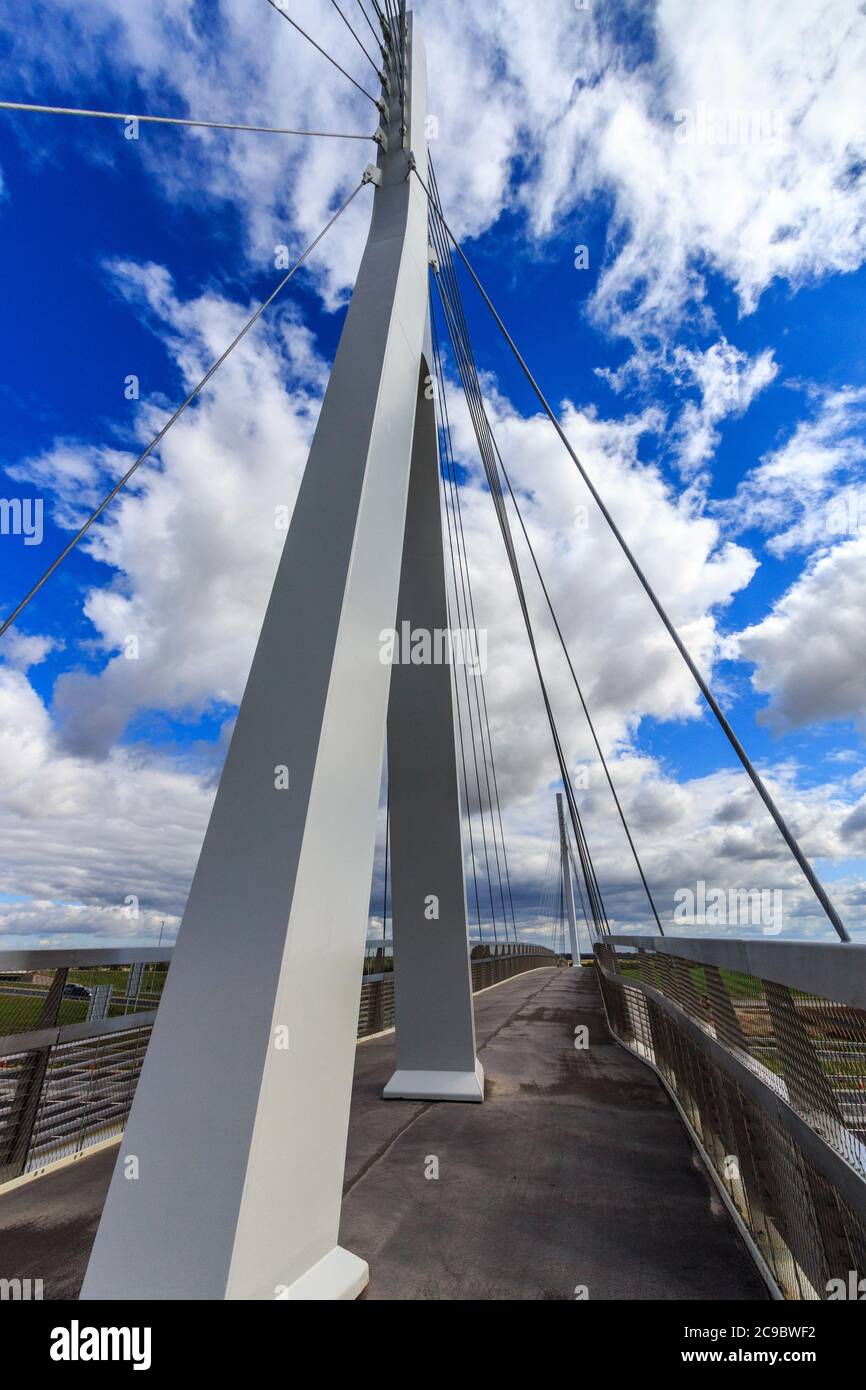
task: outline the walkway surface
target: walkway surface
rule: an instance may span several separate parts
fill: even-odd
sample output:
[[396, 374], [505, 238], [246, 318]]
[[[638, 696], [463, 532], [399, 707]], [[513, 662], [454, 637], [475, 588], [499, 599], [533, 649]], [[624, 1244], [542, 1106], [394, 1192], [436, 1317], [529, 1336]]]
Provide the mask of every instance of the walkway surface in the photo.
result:
[[[485, 1105], [383, 1102], [380, 1091], [393, 1070], [393, 1034], [358, 1045], [340, 1243], [368, 1260], [373, 1274], [365, 1298], [383, 1300], [573, 1300], [584, 1287], [590, 1300], [766, 1299], [766, 1290], [691, 1146], [673, 1107], [653, 1073], [609, 1039], [593, 970], [544, 969], [527, 973], [475, 997], [479, 1051], [486, 1074]], [[112, 1148], [0, 1196], [0, 1278], [43, 1277], [45, 1298], [74, 1298], [80, 1286], [117, 1150]], [[572, 1041], [578, 1023], [589, 1028], [589, 1049], [576, 1051]]]

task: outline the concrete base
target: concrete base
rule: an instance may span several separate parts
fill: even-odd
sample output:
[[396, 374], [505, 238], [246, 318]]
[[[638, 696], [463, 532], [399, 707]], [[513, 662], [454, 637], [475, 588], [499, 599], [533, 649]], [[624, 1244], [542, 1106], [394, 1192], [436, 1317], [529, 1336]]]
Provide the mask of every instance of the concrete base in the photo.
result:
[[279, 1300], [297, 1301], [349, 1301], [357, 1298], [369, 1283], [369, 1266], [365, 1261], [339, 1246], [338, 1245], [292, 1284], [280, 1290], [276, 1295]]
[[484, 1098], [484, 1070], [477, 1058], [474, 1072], [431, 1071], [419, 1070], [396, 1070], [382, 1092], [384, 1099], [392, 1099], [458, 1101], [480, 1103]]

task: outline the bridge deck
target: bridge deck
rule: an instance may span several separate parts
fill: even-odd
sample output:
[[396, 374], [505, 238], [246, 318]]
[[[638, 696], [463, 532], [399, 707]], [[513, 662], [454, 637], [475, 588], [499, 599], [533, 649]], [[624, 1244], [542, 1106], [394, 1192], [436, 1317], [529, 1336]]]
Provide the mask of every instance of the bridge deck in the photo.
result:
[[[365, 1297], [372, 1299], [568, 1300], [584, 1284], [591, 1299], [765, 1299], [766, 1291], [690, 1144], [666, 1095], [653, 1074], [609, 1039], [593, 972], [546, 969], [527, 973], [476, 997], [477, 1039], [487, 1078], [487, 1101], [483, 1106], [380, 1101], [381, 1088], [393, 1069], [393, 1036], [369, 1040], [358, 1047], [340, 1243], [369, 1260], [373, 1275]], [[0, 1196], [0, 1277], [43, 1277], [45, 1298], [76, 1297], [116, 1152], [113, 1148]], [[590, 1048], [578, 1053], [573, 1046], [573, 1029], [579, 1022], [589, 1027]], [[426, 1178], [432, 1159], [438, 1160], [438, 1179]]]

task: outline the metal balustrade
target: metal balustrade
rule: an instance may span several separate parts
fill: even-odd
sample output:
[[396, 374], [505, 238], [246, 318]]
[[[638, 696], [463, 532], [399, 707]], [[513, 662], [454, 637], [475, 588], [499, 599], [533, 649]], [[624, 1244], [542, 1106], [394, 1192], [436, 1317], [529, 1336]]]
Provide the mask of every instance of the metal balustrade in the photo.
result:
[[613, 936], [596, 941], [595, 957], [608, 1022], [614, 1037], [657, 1071], [702, 1150], [720, 1190], [776, 1295], [787, 1299], [825, 1299], [838, 1279], [848, 1285], [850, 1271], [866, 1274], [866, 946], [766, 940]]
[[0, 1183], [38, 1170], [123, 1132], [168, 970], [169, 950], [120, 950], [0, 951]]
[[[121, 948], [106, 950], [0, 952], [0, 1183], [40, 1170], [123, 1133], [169, 968], [171, 949], [135, 950]], [[366, 958], [360, 993], [358, 1038], [375, 1034], [394, 1026], [394, 963], [380, 948]], [[561, 960], [547, 948], [520, 943], [500, 946], [475, 946], [471, 959], [473, 992], [525, 971]]]

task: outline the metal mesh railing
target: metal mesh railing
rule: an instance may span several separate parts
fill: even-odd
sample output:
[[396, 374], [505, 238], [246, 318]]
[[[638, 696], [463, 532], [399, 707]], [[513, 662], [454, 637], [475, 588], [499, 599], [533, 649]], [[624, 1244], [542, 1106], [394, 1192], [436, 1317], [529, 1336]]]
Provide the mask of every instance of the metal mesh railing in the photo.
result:
[[37, 1170], [123, 1132], [153, 1023], [167, 975], [168, 961], [153, 959], [157, 952], [143, 954], [93, 951], [70, 951], [64, 960], [59, 952], [9, 952], [0, 954], [0, 1183]]
[[[153, 963], [141, 962], [139, 970], [134, 962], [122, 965], [86, 966], [49, 968], [36, 966], [30, 969], [0, 971], [0, 1037], [34, 1031], [46, 1026], [79, 1024], [95, 1019], [149, 1011], [157, 1007], [167, 976], [168, 962]], [[46, 1013], [52, 985], [56, 986], [62, 970], [62, 994], [46, 1023]]]
[[563, 958], [547, 948], [529, 943], [507, 943], [502, 945], [476, 945], [471, 952], [472, 986], [474, 993], [526, 971], [566, 963]]
[[52, 1048], [38, 1104], [25, 1171], [32, 1171], [82, 1150], [92, 1144], [119, 1135], [125, 1127], [152, 1028], [146, 1026], [75, 1042], [62, 1043]]
[[[823, 1299], [838, 1279], [847, 1287], [851, 1272], [862, 1278], [866, 1267], [866, 1011], [795, 987], [786, 966], [785, 943], [779, 942], [774, 980], [713, 963], [711, 942], [701, 940], [701, 960], [690, 959], [656, 944], [623, 953], [605, 941], [595, 946], [600, 983], [610, 1027], [619, 1040], [654, 1065], [676, 1099], [732, 1205], [785, 1299]], [[860, 967], [859, 948], [840, 947], [839, 969]]]
[[[521, 943], [500, 946], [478, 945], [471, 952], [472, 990], [477, 992], [528, 970], [564, 963], [555, 953], [544, 947]], [[365, 975], [362, 984], [357, 1037], [362, 1038], [394, 1027], [394, 971], [388, 970], [378, 973]], [[373, 963], [381, 962], [381, 951]], [[385, 958], [386, 964], [393, 962], [390, 956]]]

